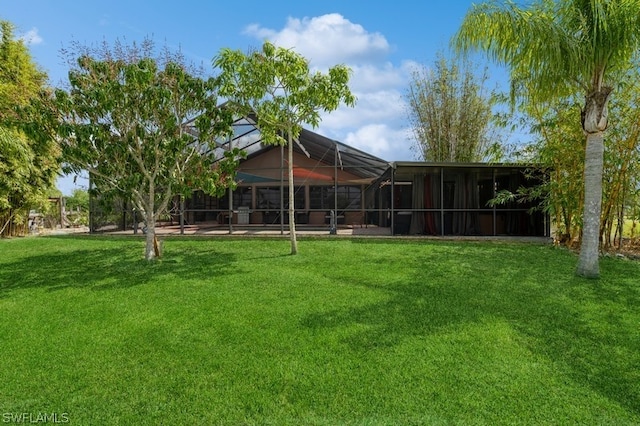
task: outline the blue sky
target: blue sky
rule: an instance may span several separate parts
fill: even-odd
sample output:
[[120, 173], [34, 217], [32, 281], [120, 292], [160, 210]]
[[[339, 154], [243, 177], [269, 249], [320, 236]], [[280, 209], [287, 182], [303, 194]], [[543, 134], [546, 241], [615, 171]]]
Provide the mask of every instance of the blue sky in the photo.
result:
[[[324, 116], [317, 132], [358, 148], [389, 161], [417, 159], [413, 153], [404, 96], [408, 87], [411, 69], [417, 64], [429, 66], [439, 50], [447, 52], [450, 38], [457, 30], [472, 1], [462, 0], [432, 0], [428, 1], [402, 0], [379, 2], [346, 0], [268, 1], [247, 0], [239, 2], [213, 0], [208, 2], [189, 0], [174, 2], [129, 1], [115, 0], [104, 2], [60, 0], [4, 0], [0, 13], [0, 18], [12, 22], [16, 27], [15, 33], [27, 42], [34, 59], [49, 75], [51, 84], [58, 87], [66, 77], [67, 69], [60, 56], [60, 50], [74, 41], [86, 45], [117, 40], [131, 42], [151, 38], [160, 46], [166, 45], [182, 51], [188, 60], [210, 67], [211, 59], [223, 48], [239, 49], [243, 51], [261, 46], [265, 39], [294, 50], [309, 60], [312, 67], [321, 70], [337, 64], [346, 64], [354, 70], [349, 86], [359, 100], [354, 108], [342, 108]], [[59, 180], [59, 188], [68, 195], [74, 187], [71, 178]], [[503, 72], [496, 70], [499, 79]]]

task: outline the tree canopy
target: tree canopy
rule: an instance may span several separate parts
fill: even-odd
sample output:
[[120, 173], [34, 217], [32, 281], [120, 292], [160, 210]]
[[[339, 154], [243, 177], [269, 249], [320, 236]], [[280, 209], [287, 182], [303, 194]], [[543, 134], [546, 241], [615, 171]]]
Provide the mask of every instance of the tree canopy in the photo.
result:
[[493, 124], [494, 113], [493, 109], [498, 99], [493, 92], [486, 88], [488, 77], [486, 69], [481, 75], [476, 75], [473, 64], [467, 57], [458, 61], [446, 58], [443, 53], [439, 53], [432, 67], [423, 66], [414, 71], [406, 97], [409, 105], [408, 115], [411, 123], [415, 141], [415, 149], [424, 161], [439, 162], [479, 162], [492, 157], [491, 153], [498, 143], [494, 138], [498, 135]]
[[215, 79], [206, 79], [192, 74], [179, 55], [155, 55], [152, 43], [147, 41], [142, 45], [124, 46], [118, 43], [113, 47], [104, 45], [98, 49], [82, 52], [77, 58], [77, 66], [69, 72], [69, 91], [60, 90], [56, 92], [57, 105], [62, 114], [61, 133], [64, 141], [62, 147], [67, 169], [75, 172], [88, 171], [94, 192], [104, 197], [120, 197], [130, 201], [141, 214], [146, 226], [147, 237], [146, 258], [151, 259], [159, 255], [155, 233], [156, 222], [161, 214], [165, 213], [170, 202], [176, 195], [189, 194], [195, 189], [200, 189], [209, 194], [219, 194], [234, 184], [235, 172], [240, 154], [239, 150], [221, 153], [216, 142], [231, 135], [232, 113], [218, 106]]
[[295, 213], [293, 169], [293, 144], [299, 136], [303, 123], [315, 127], [319, 125], [321, 117], [320, 113], [333, 111], [343, 103], [349, 106], [354, 106], [356, 99], [349, 89], [350, 69], [342, 64], [331, 67], [326, 74], [311, 71], [307, 60], [293, 50], [277, 47], [269, 42], [265, 42], [260, 50], [245, 54], [239, 50], [222, 49], [213, 61], [213, 65], [220, 68], [221, 94], [229, 98], [241, 114], [255, 113], [258, 126], [265, 144], [288, 145], [289, 225], [291, 244], [291, 254], [297, 254], [297, 243], [295, 229]]
[[582, 277], [599, 277], [599, 247], [604, 147], [604, 133], [608, 124], [608, 102], [615, 85], [610, 79], [619, 71], [627, 69], [640, 43], [640, 0], [539, 0], [523, 8], [511, 1], [500, 3], [492, 1], [472, 6], [453, 41], [455, 47], [462, 52], [475, 48], [485, 52], [491, 58], [510, 67], [513, 90], [526, 86], [526, 91], [513, 92], [513, 96], [528, 96], [531, 101], [548, 101], [581, 92], [586, 99], [579, 118], [586, 135], [584, 178], [585, 195], [582, 218], [583, 228], [580, 255], [576, 273]]
[[39, 107], [47, 104], [50, 92], [46, 85], [47, 76], [33, 61], [24, 43], [14, 38], [12, 25], [6, 21], [0, 21], [1, 38], [0, 43], [0, 234], [4, 235], [18, 232], [24, 228], [30, 209], [39, 208], [45, 205], [49, 191], [55, 184], [59, 167], [59, 150], [52, 129], [42, 124], [41, 119], [49, 114]]

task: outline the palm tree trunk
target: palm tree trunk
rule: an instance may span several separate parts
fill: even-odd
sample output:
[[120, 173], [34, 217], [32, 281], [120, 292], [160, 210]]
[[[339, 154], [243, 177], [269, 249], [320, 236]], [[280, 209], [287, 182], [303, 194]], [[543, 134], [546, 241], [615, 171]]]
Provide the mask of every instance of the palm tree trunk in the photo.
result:
[[585, 155], [584, 178], [583, 231], [581, 242], [581, 247], [576, 274], [588, 278], [599, 278], [599, 270], [600, 223], [601, 219], [602, 199], [603, 160], [604, 152], [604, 132], [608, 123], [608, 116], [607, 103], [612, 89], [608, 87], [602, 87], [586, 97], [585, 105], [582, 118], [582, 125], [587, 135]]
[[599, 278], [599, 262], [600, 222], [602, 198], [602, 185], [604, 141], [602, 132], [587, 134], [584, 180], [583, 228], [578, 266], [576, 271], [577, 275], [589, 278]]

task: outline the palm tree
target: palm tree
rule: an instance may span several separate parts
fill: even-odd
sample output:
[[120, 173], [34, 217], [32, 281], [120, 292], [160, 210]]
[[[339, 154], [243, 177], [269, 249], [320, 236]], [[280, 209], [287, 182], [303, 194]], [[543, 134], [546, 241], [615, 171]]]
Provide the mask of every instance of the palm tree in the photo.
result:
[[581, 124], [586, 134], [586, 145], [584, 174], [585, 196], [581, 248], [576, 274], [593, 279], [599, 277], [599, 233], [602, 197], [602, 179], [604, 144], [604, 132], [608, 124], [607, 105], [614, 82], [606, 81], [618, 70], [627, 69], [631, 64], [631, 58], [640, 45], [640, 0], [538, 0], [527, 7], [521, 7], [511, 1], [500, 3], [495, 1], [473, 6], [464, 19], [460, 29], [453, 39], [454, 46], [460, 53], [475, 49], [486, 52], [491, 59], [510, 68], [512, 84], [525, 76], [534, 98], [548, 100], [570, 93], [584, 93], [585, 102], [581, 115]]

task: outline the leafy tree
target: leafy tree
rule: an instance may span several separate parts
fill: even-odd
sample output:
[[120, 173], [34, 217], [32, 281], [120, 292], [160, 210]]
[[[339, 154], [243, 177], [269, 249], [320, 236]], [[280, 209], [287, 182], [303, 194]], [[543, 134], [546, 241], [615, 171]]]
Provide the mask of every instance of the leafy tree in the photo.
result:
[[9, 21], [0, 21], [1, 38], [0, 43], [0, 120], [4, 123], [10, 120], [20, 119], [18, 107], [28, 105], [31, 99], [36, 96], [45, 87], [47, 76], [33, 61], [27, 48], [22, 41], [14, 39], [13, 26]]
[[65, 205], [68, 209], [73, 210], [79, 210], [88, 211], [89, 207], [89, 194], [87, 190], [81, 189], [74, 189], [74, 190], [71, 196], [66, 197]]
[[289, 221], [291, 248], [291, 254], [298, 254], [295, 226], [295, 214], [293, 168], [293, 144], [300, 134], [303, 124], [309, 124], [316, 128], [319, 124], [321, 111], [328, 112], [337, 109], [342, 102], [349, 106], [355, 105], [355, 99], [348, 87], [350, 71], [345, 65], [337, 65], [329, 69], [327, 75], [320, 72], [311, 73], [306, 59], [292, 50], [275, 46], [265, 41], [261, 50], [246, 54], [236, 50], [224, 49], [213, 59], [213, 64], [221, 69], [220, 79], [222, 83], [221, 94], [228, 97], [238, 108], [240, 114], [256, 113], [257, 119], [257, 126], [261, 132], [264, 144], [288, 145]]
[[32, 60], [27, 48], [22, 42], [13, 38], [13, 27], [8, 21], [0, 21], [1, 38], [0, 43], [0, 235], [10, 235], [25, 229], [30, 208], [46, 208], [48, 193], [55, 183], [59, 169], [58, 147], [53, 134], [47, 126], [40, 126], [42, 118], [49, 114], [39, 107], [45, 105], [50, 93], [46, 86], [47, 77]]
[[[529, 161], [534, 161], [547, 169], [552, 177], [535, 191], [544, 199], [543, 207], [551, 214], [556, 226], [557, 240], [570, 246], [579, 240], [582, 230], [582, 219], [580, 215], [584, 201], [582, 171], [584, 167], [584, 132], [579, 122], [570, 119], [580, 113], [580, 101], [576, 95], [557, 100], [550, 104], [541, 101], [531, 102], [522, 102], [519, 106], [527, 115], [532, 132], [540, 139], [526, 147]], [[606, 250], [615, 247], [621, 248], [623, 223], [628, 215], [633, 215], [640, 174], [638, 167], [640, 160], [640, 112], [636, 107], [640, 101], [639, 69], [635, 67], [619, 78], [618, 96], [612, 98], [608, 106], [611, 115], [617, 117], [608, 128], [603, 166], [603, 205], [601, 217], [600, 237]], [[502, 194], [509, 199], [526, 199], [529, 194], [522, 189], [515, 194]], [[528, 90], [525, 86], [519, 90]], [[531, 100], [533, 94], [526, 97]]]
[[605, 143], [602, 216], [600, 230], [601, 239], [605, 248], [617, 247], [622, 248], [622, 232], [625, 220], [628, 214], [632, 214], [637, 202], [636, 196], [640, 190], [640, 108], [640, 71], [637, 59], [635, 65], [626, 73], [618, 78], [617, 96], [612, 99], [609, 105], [610, 115], [617, 117], [608, 130], [608, 136]]
[[90, 200], [88, 191], [83, 189], [74, 189], [74, 190], [71, 196], [65, 197], [65, 207], [67, 214], [67, 219], [75, 225], [88, 225], [89, 221], [88, 219]]
[[[542, 208], [549, 213], [556, 227], [556, 241], [572, 246], [578, 241], [582, 230], [583, 183], [582, 175], [584, 167], [584, 133], [579, 123], [571, 118], [580, 112], [580, 102], [576, 96], [546, 101], [537, 99], [528, 81], [517, 81], [519, 93], [527, 93], [527, 96], [519, 96], [520, 103], [518, 107], [522, 112], [523, 127], [528, 127], [532, 135], [538, 136], [532, 143], [525, 145], [526, 161], [546, 169], [550, 177], [539, 189], [530, 188], [538, 193]], [[520, 193], [513, 195], [517, 198], [522, 196], [526, 198], [526, 194]]]
[[582, 127], [586, 134], [584, 177], [585, 194], [583, 212], [583, 231], [580, 254], [576, 272], [580, 276], [595, 278], [599, 276], [599, 245], [604, 143], [604, 133], [608, 123], [608, 101], [613, 89], [608, 80], [615, 70], [627, 69], [640, 40], [640, 0], [539, 0], [526, 7], [521, 7], [511, 1], [503, 3], [491, 2], [474, 5], [465, 18], [454, 40], [457, 50], [464, 51], [475, 48], [485, 51], [493, 59], [510, 67], [513, 82], [526, 76], [537, 99], [552, 99], [572, 93], [578, 88], [586, 97], [580, 117]]
[[416, 144], [416, 150], [424, 161], [441, 162], [476, 162], [491, 158], [497, 145], [492, 142], [497, 135], [492, 124], [494, 116], [492, 109], [498, 98], [484, 88], [489, 76], [486, 71], [479, 77], [475, 76], [472, 62], [468, 59], [463, 59], [458, 66], [455, 60], [447, 60], [443, 54], [439, 53], [433, 67], [421, 67], [413, 72], [407, 96], [409, 107], [409, 116]]
[[145, 258], [149, 260], [160, 255], [155, 230], [157, 219], [164, 213], [175, 195], [189, 195], [193, 189], [200, 189], [209, 194], [219, 194], [233, 184], [240, 151], [228, 151], [222, 156], [216, 152], [216, 138], [231, 135], [231, 114], [217, 106], [216, 84], [213, 78], [205, 79], [192, 75], [180, 56], [165, 51], [160, 55], [154, 55], [153, 44], [147, 39], [141, 46], [135, 44], [128, 47], [118, 43], [112, 48], [106, 44], [80, 52], [76, 65], [69, 73], [69, 91], [58, 90], [56, 94], [57, 105], [63, 116], [61, 130], [64, 158], [69, 170], [78, 173], [84, 170], [88, 171], [94, 187], [101, 197], [119, 197], [130, 200], [141, 214], [146, 227], [146, 241]]

